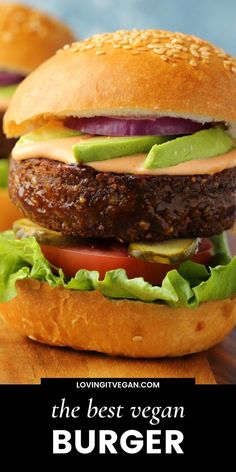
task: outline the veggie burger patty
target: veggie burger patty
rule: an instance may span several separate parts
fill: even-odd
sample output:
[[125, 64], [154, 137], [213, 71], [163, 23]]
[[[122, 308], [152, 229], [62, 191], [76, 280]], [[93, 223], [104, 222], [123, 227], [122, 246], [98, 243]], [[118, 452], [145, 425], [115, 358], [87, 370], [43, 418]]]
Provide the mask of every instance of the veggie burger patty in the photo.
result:
[[11, 161], [9, 188], [13, 201], [23, 212], [30, 219], [46, 227], [68, 235], [98, 238], [110, 238], [121, 241], [128, 242], [139, 240], [161, 240], [170, 238], [207, 237], [217, 234], [231, 227], [236, 216], [236, 168], [228, 169], [213, 175], [179, 176], [145, 176], [104, 172], [98, 172], [90, 167], [81, 165], [70, 165], [46, 159], [41, 158], [22, 161]]

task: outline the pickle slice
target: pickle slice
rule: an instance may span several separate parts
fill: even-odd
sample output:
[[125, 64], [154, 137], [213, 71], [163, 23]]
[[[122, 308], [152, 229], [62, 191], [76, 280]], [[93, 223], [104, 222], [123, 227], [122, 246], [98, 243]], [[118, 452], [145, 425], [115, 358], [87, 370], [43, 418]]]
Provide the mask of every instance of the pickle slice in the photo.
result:
[[30, 220], [26, 218], [22, 218], [14, 222], [13, 227], [14, 234], [17, 239], [23, 239], [29, 237], [34, 237], [40, 244], [53, 245], [64, 245], [74, 240], [75, 239], [68, 236], [65, 236], [60, 233], [46, 228], [34, 223]]
[[129, 245], [128, 251], [129, 255], [149, 262], [167, 264], [172, 264], [180, 262], [185, 260], [195, 253], [196, 251], [199, 240], [198, 238], [194, 239], [178, 239], [152, 243], [142, 242], [136, 242]]

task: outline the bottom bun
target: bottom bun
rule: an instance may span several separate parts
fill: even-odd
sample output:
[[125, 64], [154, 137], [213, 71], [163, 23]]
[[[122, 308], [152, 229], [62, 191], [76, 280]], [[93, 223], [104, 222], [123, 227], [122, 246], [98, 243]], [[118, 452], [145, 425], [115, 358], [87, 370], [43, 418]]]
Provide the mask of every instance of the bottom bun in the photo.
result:
[[48, 284], [33, 280], [25, 280], [17, 282], [17, 296], [12, 300], [1, 305], [0, 311], [4, 318], [22, 334], [42, 343], [59, 346], [67, 346], [80, 350], [96, 351], [112, 355], [118, 355], [130, 357], [149, 357], [180, 356], [204, 350], [219, 342], [236, 325], [236, 298], [204, 303], [197, 309], [180, 308], [174, 309], [165, 305], [125, 300], [112, 300], [104, 297], [101, 293], [96, 291], [86, 292], [72, 291], [60, 287], [52, 288]]
[[7, 189], [0, 189], [0, 231], [11, 229], [13, 224], [16, 219], [22, 218], [22, 213], [14, 206], [9, 197]]

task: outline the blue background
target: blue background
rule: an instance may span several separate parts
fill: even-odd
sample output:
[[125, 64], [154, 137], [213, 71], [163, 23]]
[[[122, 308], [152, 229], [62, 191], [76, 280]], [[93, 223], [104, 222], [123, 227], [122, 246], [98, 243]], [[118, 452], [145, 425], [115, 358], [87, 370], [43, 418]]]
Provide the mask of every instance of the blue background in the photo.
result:
[[236, 0], [83, 0], [22, 0], [22, 2], [40, 7], [40, 8], [53, 13], [62, 19], [66, 20], [73, 28], [74, 32], [82, 38], [98, 32], [137, 27], [138, 28], [158, 28], [167, 29], [194, 34], [214, 42], [219, 46], [222, 47], [232, 54], [236, 55]]

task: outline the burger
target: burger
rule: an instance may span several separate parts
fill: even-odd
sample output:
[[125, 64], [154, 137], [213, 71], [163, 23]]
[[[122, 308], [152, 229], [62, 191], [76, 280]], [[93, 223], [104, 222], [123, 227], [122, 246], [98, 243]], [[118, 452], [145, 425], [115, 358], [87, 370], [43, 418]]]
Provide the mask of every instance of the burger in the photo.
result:
[[35, 68], [51, 56], [61, 47], [67, 43], [75, 40], [69, 29], [57, 20], [30, 7], [18, 4], [0, 3], [0, 4], [0, 203], [1, 207], [0, 222], [0, 230], [11, 227], [13, 222], [20, 214], [9, 200], [6, 189], [7, 185], [8, 163], [7, 159], [16, 141], [13, 139], [6, 139], [3, 133], [2, 128], [3, 116], [9, 104], [13, 94], [19, 83]]
[[14, 223], [13, 230], [0, 235], [0, 309], [2, 316], [22, 334], [43, 343], [122, 356], [141, 357], [179, 356], [204, 350], [218, 342], [234, 327], [236, 320], [236, 258], [231, 258], [224, 231], [233, 226], [236, 218], [236, 151], [235, 147], [236, 99], [236, 60], [210, 43], [193, 36], [157, 30], [121, 31], [94, 36], [66, 47], [42, 65], [19, 85], [4, 119], [4, 129], [8, 138], [19, 138], [13, 150], [9, 181], [9, 190], [13, 202], [25, 216]]

